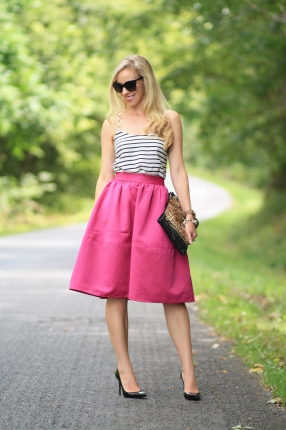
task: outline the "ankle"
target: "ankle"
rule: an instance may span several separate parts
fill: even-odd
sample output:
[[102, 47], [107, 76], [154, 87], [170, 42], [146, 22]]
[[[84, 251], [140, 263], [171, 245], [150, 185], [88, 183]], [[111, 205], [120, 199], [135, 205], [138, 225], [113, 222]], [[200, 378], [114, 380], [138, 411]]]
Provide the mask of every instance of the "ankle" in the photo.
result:
[[194, 365], [190, 365], [192, 366], [189, 366], [185, 368], [182, 369], [182, 374], [188, 376], [192, 376], [195, 372]]
[[118, 370], [120, 374], [120, 375], [125, 375], [132, 374], [133, 372], [132, 366], [131, 365], [127, 365], [123, 366], [118, 363]]

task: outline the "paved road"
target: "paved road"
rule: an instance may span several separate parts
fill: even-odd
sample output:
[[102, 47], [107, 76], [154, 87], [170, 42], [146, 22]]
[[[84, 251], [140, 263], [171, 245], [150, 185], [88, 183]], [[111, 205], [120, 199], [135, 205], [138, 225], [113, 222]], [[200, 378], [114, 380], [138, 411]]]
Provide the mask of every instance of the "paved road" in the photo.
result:
[[[0, 238], [0, 360], [0, 430], [64, 429], [83, 430], [139, 429], [150, 430], [227, 430], [239, 424], [248, 425], [257, 430], [286, 430], [285, 414], [267, 403], [271, 395], [260, 385], [256, 376], [249, 373], [239, 358], [232, 354], [230, 346], [213, 333], [212, 329], [200, 323], [196, 317], [198, 310], [195, 303], [189, 306], [197, 377], [202, 396], [201, 402], [189, 402], [184, 399], [182, 386], [179, 377], [180, 365], [177, 355], [166, 328], [162, 305], [129, 302], [131, 356], [140, 386], [148, 391], [148, 399], [138, 401], [119, 397], [117, 381], [114, 376], [116, 361], [106, 327], [104, 315], [105, 301], [67, 290], [70, 276], [84, 230], [84, 224]], [[193, 205], [203, 219], [204, 213], [203, 207], [211, 196], [206, 182], [190, 178], [190, 184], [193, 191], [198, 187], [202, 190], [196, 201], [193, 194]], [[211, 190], [212, 202], [218, 203], [221, 198], [215, 198], [215, 188]], [[217, 195], [230, 198], [219, 189]]]
[[[195, 209], [197, 216], [200, 221], [206, 220], [214, 217], [218, 215], [222, 212], [226, 210], [231, 206], [232, 202], [231, 198], [227, 191], [215, 184], [205, 180], [193, 176], [189, 176], [189, 186], [190, 190], [192, 207]], [[169, 172], [167, 172], [165, 183], [166, 187], [171, 191], [175, 192], [174, 189]]]

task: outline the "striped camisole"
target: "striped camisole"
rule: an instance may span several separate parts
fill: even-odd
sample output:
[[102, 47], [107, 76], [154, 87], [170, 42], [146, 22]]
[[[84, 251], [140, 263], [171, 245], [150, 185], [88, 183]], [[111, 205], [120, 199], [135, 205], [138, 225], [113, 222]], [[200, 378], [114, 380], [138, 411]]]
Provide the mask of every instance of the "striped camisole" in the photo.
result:
[[164, 141], [155, 135], [154, 134], [146, 135], [136, 135], [123, 132], [119, 129], [120, 119], [120, 113], [118, 116], [118, 127], [116, 131], [114, 140], [115, 152], [115, 160], [113, 166], [114, 172], [128, 172], [145, 174], [159, 176], [165, 179], [166, 175], [167, 151], [163, 149]]

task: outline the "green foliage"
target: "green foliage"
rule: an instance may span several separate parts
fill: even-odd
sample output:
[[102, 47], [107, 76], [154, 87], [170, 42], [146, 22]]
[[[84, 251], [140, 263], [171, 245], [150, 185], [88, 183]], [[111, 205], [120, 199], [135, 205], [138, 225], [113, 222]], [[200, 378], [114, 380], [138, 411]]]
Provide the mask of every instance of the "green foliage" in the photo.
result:
[[[1, 70], [0, 85], [0, 175], [11, 175], [19, 178], [27, 172], [37, 174], [43, 170], [51, 171], [60, 190], [74, 189], [75, 182], [87, 177], [96, 176], [96, 171], [92, 163], [100, 152], [99, 139], [99, 132], [106, 108], [106, 96], [101, 89], [99, 82], [105, 78], [105, 70], [99, 58], [84, 51], [83, 34], [79, 34], [79, 29], [71, 23], [75, 20], [73, 6], [61, 4], [55, 0], [53, 5], [42, 2], [22, 1], [20, 10], [12, 6], [16, 4], [8, 0], [0, 6], [0, 66]], [[94, 187], [94, 179], [91, 186], [88, 180], [89, 192]]]
[[27, 173], [18, 180], [14, 177], [0, 177], [0, 210], [2, 221], [16, 217], [20, 215], [24, 218], [35, 212], [41, 212], [42, 208], [40, 204], [36, 202], [45, 192], [54, 192], [56, 188], [56, 184], [52, 180], [52, 175], [48, 172], [40, 172], [37, 177], [31, 173]]
[[[14, 176], [20, 178], [28, 172], [39, 173], [42, 169], [54, 170], [51, 165], [55, 162], [55, 155], [58, 151], [55, 145], [54, 133], [59, 131], [59, 125], [65, 120], [67, 104], [62, 94], [51, 89], [42, 81], [45, 70], [44, 65], [35, 59], [31, 53], [28, 37], [19, 24], [16, 15], [5, 9], [5, 3], [0, 5], [0, 65], [1, 69], [0, 88], [0, 110], [1, 174]], [[22, 2], [25, 7], [28, 2]]]
[[192, 4], [186, 1], [167, 0], [163, 3], [171, 10], [177, 25], [177, 30], [185, 34], [186, 41], [173, 52], [173, 47], [162, 52], [163, 61], [169, 70], [162, 81], [171, 99], [176, 88], [182, 90], [178, 108], [197, 124], [197, 139], [209, 167], [223, 165], [231, 167], [233, 163], [239, 163], [249, 168], [253, 167], [263, 169], [264, 178], [259, 178], [262, 185], [285, 190], [286, 180], [286, 105], [285, 101], [286, 37], [286, 13], [280, 1], [264, 0], [259, 2], [248, 0], [241, 1], [231, 0], [227, 2], [206, 0]]

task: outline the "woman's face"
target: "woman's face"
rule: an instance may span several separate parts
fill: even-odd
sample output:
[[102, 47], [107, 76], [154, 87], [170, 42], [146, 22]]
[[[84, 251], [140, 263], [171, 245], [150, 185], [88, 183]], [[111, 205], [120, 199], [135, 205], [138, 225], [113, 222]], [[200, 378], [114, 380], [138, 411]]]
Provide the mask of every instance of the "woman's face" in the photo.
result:
[[[143, 99], [145, 91], [144, 90], [144, 81], [143, 79], [136, 81], [136, 90], [130, 91], [128, 91], [124, 86], [122, 92], [119, 96], [123, 97], [126, 102], [129, 106], [134, 107], [138, 106], [138, 104], [140, 104]], [[127, 68], [119, 72], [117, 76], [117, 82], [123, 84], [128, 81], [133, 80], [134, 80], [140, 77], [135, 69]]]

